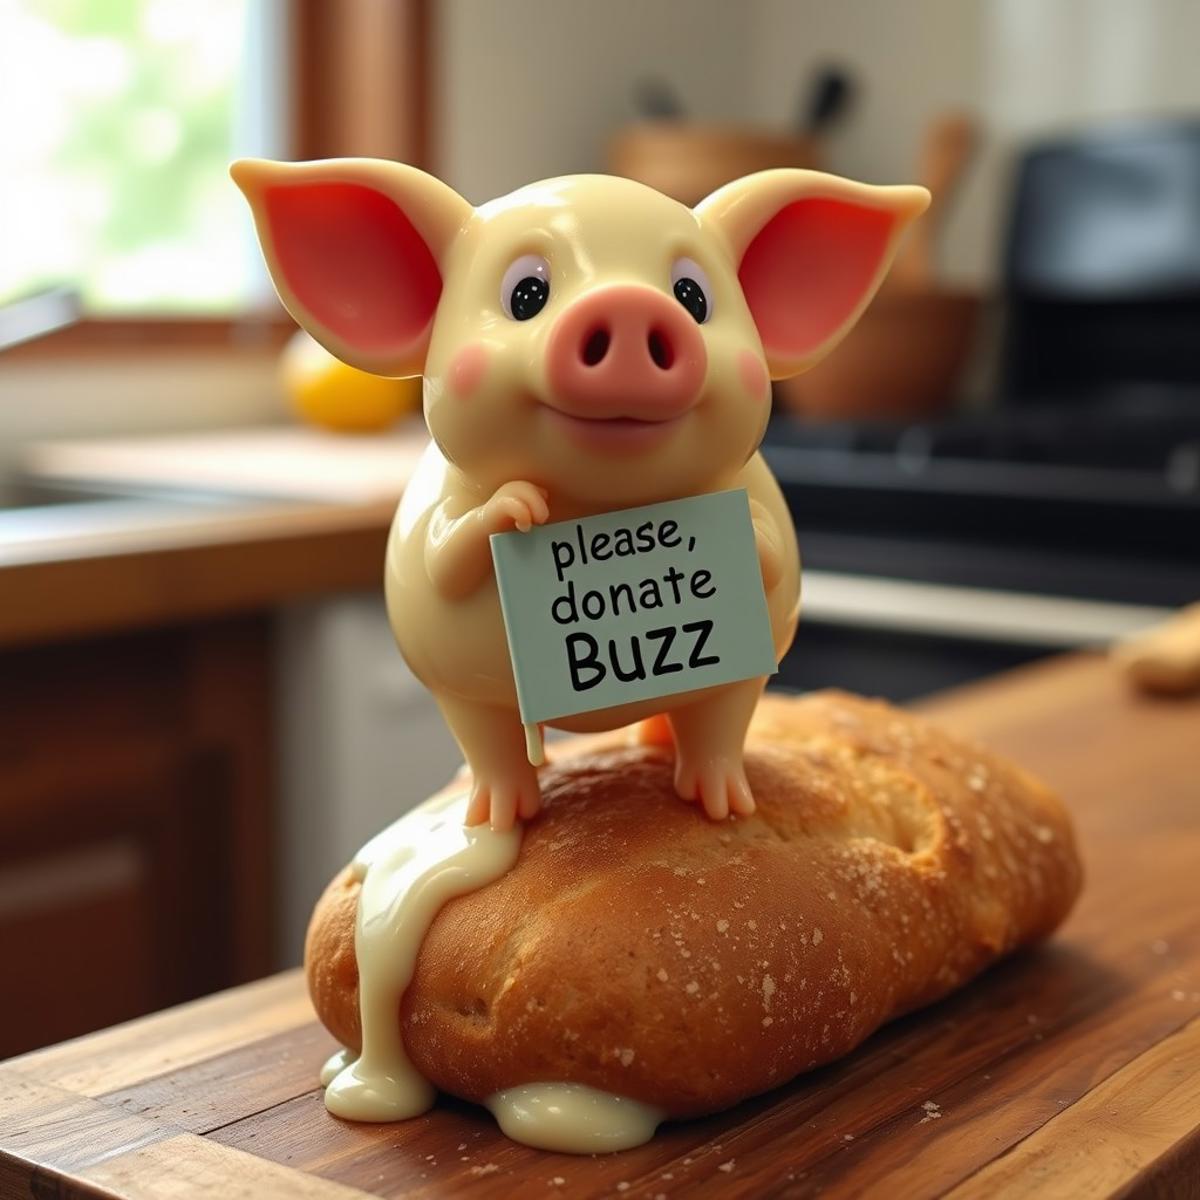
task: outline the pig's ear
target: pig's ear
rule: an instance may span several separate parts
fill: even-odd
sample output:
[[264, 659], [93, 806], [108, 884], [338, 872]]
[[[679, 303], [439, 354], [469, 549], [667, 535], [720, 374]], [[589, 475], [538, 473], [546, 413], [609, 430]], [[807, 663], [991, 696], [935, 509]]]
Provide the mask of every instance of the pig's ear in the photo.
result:
[[364, 370], [389, 377], [421, 374], [442, 285], [443, 264], [450, 246], [470, 216], [472, 206], [448, 186], [416, 168], [380, 160], [346, 159], [294, 164], [245, 159], [231, 166], [231, 175], [251, 205], [264, 255], [281, 301], [297, 321], [338, 358]]
[[722, 187], [696, 207], [702, 225], [714, 231], [730, 254], [764, 347], [772, 378], [785, 379], [812, 366], [847, 333], [881, 284], [904, 228], [928, 206], [929, 192], [917, 186], [871, 186], [812, 171], [780, 168], [748, 176]]

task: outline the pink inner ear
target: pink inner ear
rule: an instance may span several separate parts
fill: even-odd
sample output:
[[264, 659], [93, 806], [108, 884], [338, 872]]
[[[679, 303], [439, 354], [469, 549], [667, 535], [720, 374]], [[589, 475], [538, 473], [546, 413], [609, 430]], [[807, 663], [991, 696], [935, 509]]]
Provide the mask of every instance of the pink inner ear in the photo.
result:
[[743, 257], [738, 275], [766, 352], [797, 358], [815, 351], [844, 325], [870, 288], [885, 253], [895, 219], [892, 213], [828, 198], [798, 200], [780, 210], [753, 239]]
[[402, 210], [388, 197], [368, 187], [351, 183], [317, 183], [269, 188], [264, 199], [277, 262], [287, 284], [310, 315], [355, 349], [371, 353], [403, 353], [422, 336], [432, 317], [443, 286], [438, 267], [426, 243]]

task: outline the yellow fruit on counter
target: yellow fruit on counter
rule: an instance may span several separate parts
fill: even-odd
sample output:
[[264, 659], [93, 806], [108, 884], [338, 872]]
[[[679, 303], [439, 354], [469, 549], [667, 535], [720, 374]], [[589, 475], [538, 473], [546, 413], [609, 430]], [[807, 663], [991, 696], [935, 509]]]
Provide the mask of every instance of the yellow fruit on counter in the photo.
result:
[[420, 410], [422, 379], [389, 379], [367, 373], [340, 361], [305, 332], [299, 331], [289, 341], [282, 354], [280, 368], [284, 390], [293, 408], [304, 421], [321, 428], [338, 432], [365, 433], [387, 430], [400, 416]]

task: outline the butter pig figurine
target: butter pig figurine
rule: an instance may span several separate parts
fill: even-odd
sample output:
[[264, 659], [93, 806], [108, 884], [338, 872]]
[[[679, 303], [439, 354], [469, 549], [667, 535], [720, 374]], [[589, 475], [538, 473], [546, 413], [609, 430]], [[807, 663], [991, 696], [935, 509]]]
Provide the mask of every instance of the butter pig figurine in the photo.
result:
[[[431, 689], [466, 758], [474, 783], [466, 821], [502, 829], [539, 811], [539, 782], [523, 734], [489, 546], [493, 533], [732, 488], [747, 489], [777, 655], [784, 655], [793, 638], [799, 611], [800, 567], [794, 531], [781, 491], [757, 451], [770, 411], [770, 384], [814, 365], [849, 330], [881, 282], [903, 229], [928, 205], [928, 192], [913, 186], [874, 187], [796, 168], [767, 171], [725, 185], [693, 210], [625, 178], [584, 175], [547, 180], [475, 208], [444, 183], [410, 166], [379, 160], [347, 159], [294, 164], [241, 160], [231, 172], [250, 202], [271, 276], [288, 311], [323, 345], [350, 365], [385, 376], [424, 375], [424, 413], [433, 439], [405, 492], [390, 534], [386, 565], [387, 610], [401, 651], [416, 675]], [[554, 724], [582, 733], [665, 716], [675, 748], [675, 790], [715, 819], [754, 811], [742, 761], [744, 735], [765, 681], [761, 678], [570, 717]], [[662, 719], [642, 725], [646, 737], [664, 736]]]

